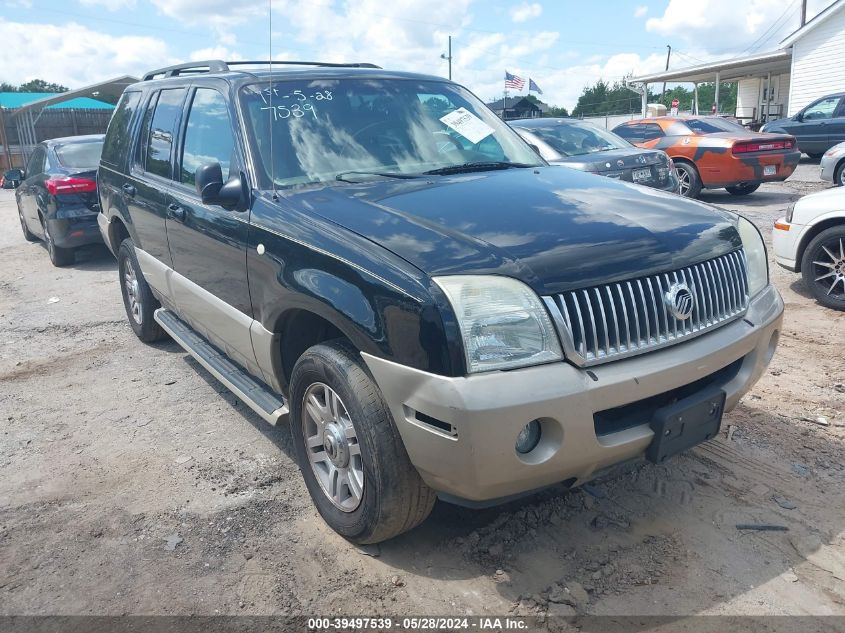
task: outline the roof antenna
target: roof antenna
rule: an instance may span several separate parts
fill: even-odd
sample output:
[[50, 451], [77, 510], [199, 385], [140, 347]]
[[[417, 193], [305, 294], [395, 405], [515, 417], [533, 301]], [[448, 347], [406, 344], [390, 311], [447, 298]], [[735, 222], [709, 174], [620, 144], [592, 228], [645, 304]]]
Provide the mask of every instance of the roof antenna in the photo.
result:
[[270, 87], [269, 102], [273, 115], [273, 119], [268, 118], [270, 137], [270, 171], [272, 187], [272, 200], [277, 201], [280, 199], [276, 190], [274, 153], [273, 142], [273, 122], [275, 119], [275, 110], [273, 110], [273, 96], [275, 91], [273, 83], [272, 42], [273, 33], [272, 28], [272, 0], [268, 0], [269, 8], [269, 17], [268, 21], [269, 29], [269, 50], [270, 54], [268, 63], [270, 72]]

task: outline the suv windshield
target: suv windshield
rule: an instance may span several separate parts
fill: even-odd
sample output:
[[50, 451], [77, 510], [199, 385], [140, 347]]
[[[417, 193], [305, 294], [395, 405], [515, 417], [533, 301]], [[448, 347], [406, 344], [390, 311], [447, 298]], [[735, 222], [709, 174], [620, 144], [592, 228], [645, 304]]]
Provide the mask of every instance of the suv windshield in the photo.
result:
[[527, 144], [468, 91], [453, 83], [404, 79], [308, 79], [249, 84], [241, 90], [240, 98], [261, 188], [269, 188], [272, 182], [281, 187], [350, 178], [420, 175], [433, 170], [449, 173], [464, 166], [474, 170], [545, 164]]
[[631, 145], [615, 134], [587, 124], [570, 123], [566, 123], [544, 126], [533, 126], [523, 128], [537, 136], [562, 156], [575, 156], [604, 151], [631, 147]]
[[58, 146], [54, 149], [61, 165], [68, 168], [96, 168], [99, 164], [103, 146], [103, 141], [91, 142], [68, 144]]

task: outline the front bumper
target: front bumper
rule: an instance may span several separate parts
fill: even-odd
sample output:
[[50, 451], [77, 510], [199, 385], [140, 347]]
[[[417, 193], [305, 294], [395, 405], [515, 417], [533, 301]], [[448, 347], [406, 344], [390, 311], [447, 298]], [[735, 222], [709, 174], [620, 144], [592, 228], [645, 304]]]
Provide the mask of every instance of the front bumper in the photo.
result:
[[772, 240], [773, 252], [776, 263], [780, 266], [793, 272], [797, 272], [799, 268], [798, 255], [798, 246], [805, 226], [787, 222], [785, 218], [780, 218], [775, 223], [772, 234]]
[[47, 218], [48, 228], [55, 244], [62, 248], [74, 248], [90, 244], [101, 243], [102, 239], [97, 223], [97, 212], [88, 214], [70, 217]]
[[824, 181], [834, 182], [836, 165], [837, 166], [839, 161], [843, 159], [843, 155], [840, 153], [835, 156], [826, 154], [821, 158], [820, 165], [820, 179]]
[[[642, 457], [654, 434], [648, 423], [598, 436], [593, 414], [635, 402], [688, 385], [736, 363], [738, 370], [727, 375], [721, 387], [727, 393], [726, 410], [732, 409], [747, 390], [759, 379], [774, 353], [782, 321], [783, 301], [772, 285], [751, 301], [746, 317], [699, 337], [664, 349], [582, 371], [565, 362], [505, 372], [495, 372], [455, 378], [430, 374], [369, 355], [362, 355], [388, 403], [409, 456], [426, 483], [440, 493], [475, 502], [512, 496], [569, 479], [574, 486], [591, 479], [598, 471], [618, 463]], [[544, 430], [537, 448], [525, 455], [517, 454], [514, 443], [521, 429], [534, 419], [540, 420]]]

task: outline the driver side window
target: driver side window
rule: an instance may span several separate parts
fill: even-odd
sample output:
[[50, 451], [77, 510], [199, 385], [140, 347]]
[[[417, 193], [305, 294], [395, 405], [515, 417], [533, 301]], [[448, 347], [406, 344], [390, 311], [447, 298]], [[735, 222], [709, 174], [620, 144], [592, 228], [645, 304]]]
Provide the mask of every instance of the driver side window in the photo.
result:
[[803, 120], [819, 120], [832, 118], [840, 99], [839, 97], [829, 97], [831, 98], [826, 98], [810, 106], [805, 112], [803, 116]]

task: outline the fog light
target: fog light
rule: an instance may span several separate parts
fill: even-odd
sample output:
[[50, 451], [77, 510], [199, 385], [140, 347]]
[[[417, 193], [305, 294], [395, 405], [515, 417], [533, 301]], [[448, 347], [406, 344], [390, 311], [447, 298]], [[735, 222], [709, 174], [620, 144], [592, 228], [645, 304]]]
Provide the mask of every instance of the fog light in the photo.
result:
[[533, 420], [526, 425], [520, 432], [516, 441], [516, 448], [517, 452], [524, 454], [528, 453], [534, 449], [539, 442], [541, 434], [541, 428], [540, 424], [537, 420]]

